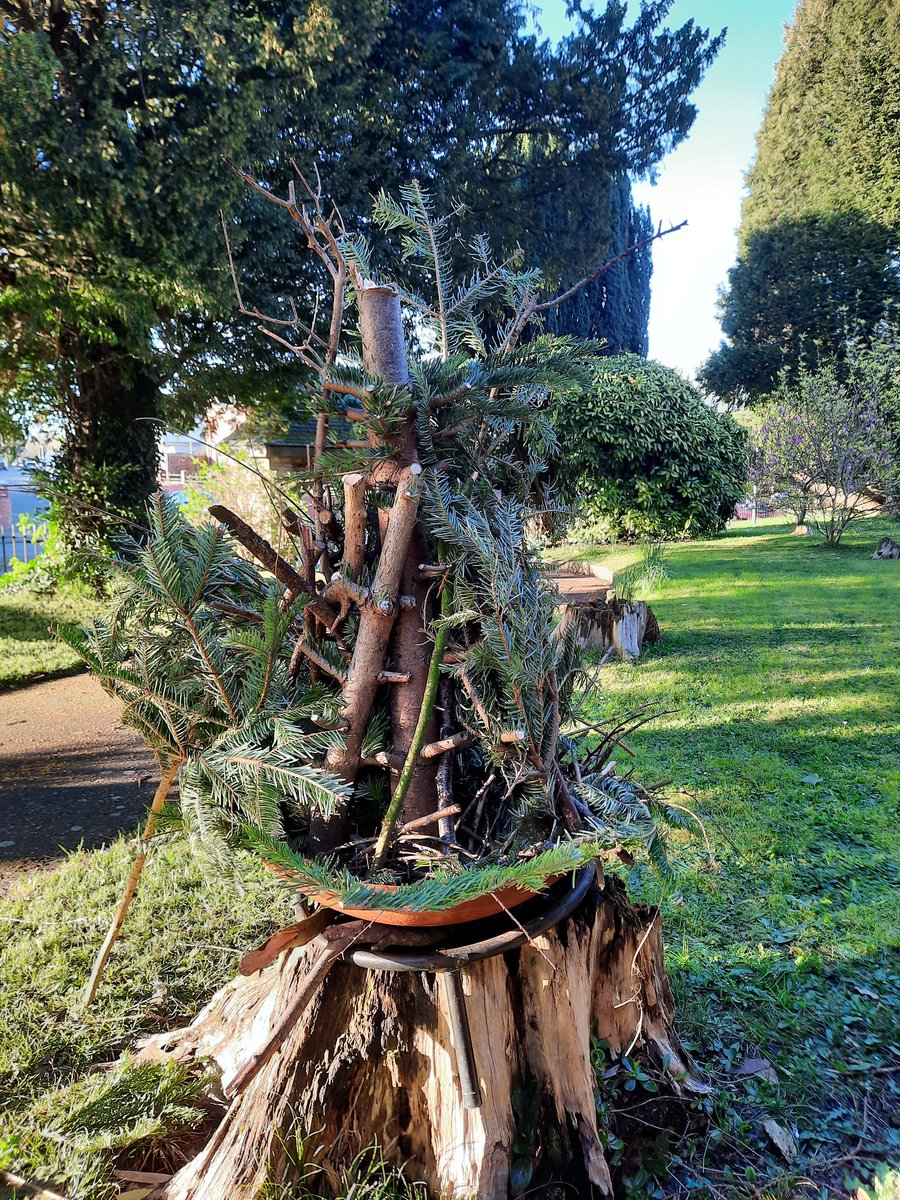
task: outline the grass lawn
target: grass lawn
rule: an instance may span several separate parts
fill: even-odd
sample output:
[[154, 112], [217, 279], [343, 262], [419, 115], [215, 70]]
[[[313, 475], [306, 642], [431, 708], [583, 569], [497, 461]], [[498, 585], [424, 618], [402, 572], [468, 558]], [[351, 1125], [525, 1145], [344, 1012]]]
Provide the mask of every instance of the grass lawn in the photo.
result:
[[[190, 1103], [194, 1092], [177, 1073], [128, 1067], [114, 1078], [114, 1095], [108, 1096], [110, 1063], [141, 1037], [185, 1021], [198, 1010], [220, 984], [235, 973], [240, 954], [292, 918], [284, 889], [264, 870], [248, 881], [244, 897], [214, 869], [202, 870], [180, 840], [155, 848], [94, 1004], [86, 1010], [80, 1001], [86, 979], [119, 899], [136, 850], [122, 838], [107, 850], [72, 855], [59, 870], [17, 881], [11, 894], [0, 902], [0, 1167], [32, 1179], [49, 1181], [76, 1200], [108, 1200], [120, 1191], [111, 1176], [111, 1152], [137, 1141], [145, 1149], [175, 1132], [201, 1124], [204, 1113]], [[141, 1170], [141, 1153], [127, 1165]]]
[[77, 622], [85, 619], [94, 603], [86, 593], [70, 586], [51, 594], [23, 591], [0, 590], [0, 689], [71, 673], [80, 668], [80, 661], [69, 648], [54, 638], [49, 631], [49, 626], [64, 622]]
[[[722, 1162], [737, 1176], [770, 1141], [761, 1124], [768, 1117], [798, 1136], [801, 1163], [769, 1195], [817, 1195], [799, 1176], [840, 1189], [878, 1163], [900, 1164], [900, 1074], [890, 1073], [900, 1062], [900, 927], [897, 890], [900, 879], [900, 563], [871, 561], [872, 550], [889, 527], [869, 520], [847, 534], [839, 550], [824, 549], [819, 538], [791, 536], [791, 526], [769, 521], [753, 529], [743, 523], [716, 540], [672, 547], [668, 579], [650, 597], [665, 639], [638, 664], [609, 666], [587, 705], [594, 719], [651, 701], [671, 711], [637, 733], [630, 742], [641, 778], [671, 780], [701, 815], [712, 845], [712, 859], [698, 843], [679, 848], [687, 870], [662, 899], [670, 972], [680, 1004], [681, 1026], [701, 1063], [723, 1090], [717, 1109], [724, 1146], [710, 1160], [708, 1143], [702, 1148], [711, 1170], [690, 1169], [719, 1188], [728, 1183]], [[769, 1060], [765, 1075], [739, 1075], [747, 1058]], [[634, 883], [652, 900], [660, 891], [643, 876]], [[630, 555], [619, 548], [614, 565], [626, 566]], [[757, 1119], [742, 1129], [745, 1109]]]
[[[680, 1145], [663, 1144], [659, 1164], [631, 1178], [627, 1200], [694, 1195], [715, 1200], [779, 1200], [853, 1196], [859, 1180], [877, 1200], [895, 1200], [900, 1191], [885, 1173], [900, 1158], [898, 1056], [900, 977], [897, 885], [899, 881], [900, 679], [897, 630], [900, 607], [900, 562], [872, 562], [871, 551], [886, 526], [867, 521], [833, 552], [777, 523], [736, 529], [710, 542], [679, 545], [671, 550], [668, 579], [650, 596], [665, 637], [639, 664], [607, 666], [586, 705], [595, 719], [651, 700], [670, 711], [630, 740], [644, 781], [670, 779], [672, 800], [690, 796], [712, 843], [675, 841], [684, 872], [662, 897], [669, 963], [684, 1037], [715, 1086], [709, 1130]], [[81, 1011], [79, 993], [127, 872], [131, 851], [120, 842], [109, 850], [73, 858], [57, 873], [21, 881], [0, 905], [0, 1166], [50, 1180], [73, 1197], [102, 1200], [115, 1194], [109, 1178], [109, 1151], [142, 1133], [148, 1142], [200, 1120], [186, 1080], [127, 1068], [111, 1076], [98, 1070], [145, 1032], [181, 1022], [235, 969], [237, 955], [286, 917], [283, 898], [269, 878], [255, 879], [242, 900], [213, 872], [201, 873], [176, 842], [157, 849], [94, 1008]], [[771, 1129], [797, 1138], [798, 1155], [790, 1164], [774, 1148]], [[630, 885], [646, 899], [659, 899], [659, 884], [636, 868]], [[111, 1090], [132, 1115], [118, 1124], [106, 1116]], [[353, 1192], [368, 1199], [392, 1194], [388, 1183]], [[634, 554], [621, 547], [615, 551], [620, 567]]]

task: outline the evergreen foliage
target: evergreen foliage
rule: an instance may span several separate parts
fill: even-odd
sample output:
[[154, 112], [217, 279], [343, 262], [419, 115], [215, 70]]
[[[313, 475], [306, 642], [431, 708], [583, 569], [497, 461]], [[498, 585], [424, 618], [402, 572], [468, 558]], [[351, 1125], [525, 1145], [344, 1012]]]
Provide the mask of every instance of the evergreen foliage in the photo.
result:
[[[555, 48], [527, 32], [525, 7], [517, 0], [457, 0], [440, 6], [416, 0], [388, 6], [373, 0], [191, 6], [137, 0], [114, 8], [77, 1], [16, 0], [4, 6], [0, 43], [0, 172], [4, 202], [0, 219], [0, 438], [12, 443], [29, 417], [47, 415], [64, 427], [66, 439], [52, 486], [73, 496], [58, 512], [73, 539], [109, 529], [103, 514], [78, 507], [74, 499], [139, 520], [157, 471], [155, 418], [187, 427], [214, 396], [271, 410], [292, 410], [310, 375], [288, 352], [264, 355], [252, 329], [232, 312], [218, 214], [224, 208], [249, 306], [289, 316], [285, 296], [312, 309], [316, 275], [291, 251], [291, 232], [259, 197], [245, 194], [222, 162], [224, 156], [283, 186], [291, 156], [316, 157], [348, 220], [368, 224], [369, 197], [381, 183], [395, 189], [413, 175], [429, 181], [444, 205], [461, 196], [470, 212], [456, 253], [481, 229], [490, 227], [501, 259], [521, 244], [551, 282], [571, 283], [600, 257], [620, 250], [642, 220], [632, 209], [626, 174], [647, 172], [686, 135], [695, 113], [688, 98], [720, 44], [692, 22], [675, 31], [664, 27], [671, 0], [645, 2], [630, 27], [622, 3], [597, 13], [575, 9], [575, 31]], [[581, 313], [577, 328], [638, 348], [646, 299], [646, 257], [618, 267], [590, 303], [607, 303], [603, 314]]]
[[674, 538], [705, 536], [722, 530], [744, 493], [746, 476], [746, 437], [734, 420], [705, 403], [696, 388], [674, 370], [632, 355], [597, 359], [588, 388], [568, 395], [554, 407], [554, 423], [565, 465], [559, 481], [568, 500], [583, 507], [591, 518], [602, 518], [616, 534], [629, 537]]
[[198, 1129], [204, 1120], [204, 1103], [209, 1081], [204, 1074], [193, 1074], [186, 1066], [174, 1063], [137, 1061], [127, 1056], [116, 1064], [113, 1071], [89, 1075], [75, 1084], [47, 1093], [35, 1111], [48, 1135], [63, 1139], [73, 1157], [120, 1151], [139, 1143], [144, 1150], [161, 1147], [179, 1135]]
[[722, 299], [722, 322], [727, 341], [709, 358], [701, 378], [716, 395], [757, 398], [772, 391], [783, 369], [796, 379], [799, 370], [846, 358], [848, 340], [870, 340], [882, 319], [900, 300], [897, 258], [900, 234], [900, 15], [892, 0], [800, 0], [759, 135], [739, 232], [739, 256]]
[[[347, 905], [440, 910], [507, 885], [530, 889], [599, 855], [643, 848], [662, 871], [668, 870], [658, 825], [682, 818], [637, 786], [604, 773], [604, 763], [628, 719], [588, 751], [575, 737], [573, 695], [579, 669], [574, 639], [558, 632], [556, 599], [528, 537], [534, 488], [556, 448], [550, 409], [555, 391], [587, 386], [597, 346], [546, 334], [518, 346], [513, 338], [541, 276], [495, 260], [484, 238], [470, 245], [471, 267], [460, 284], [452, 270], [453, 217], [436, 216], [426, 190], [413, 182], [396, 202], [382, 192], [375, 201], [373, 228], [396, 234], [420, 287], [403, 295], [417, 322], [417, 343], [408, 348], [410, 387], [373, 371], [369, 343], [320, 356], [307, 339], [297, 353], [321, 375], [323, 402], [338, 416], [354, 405], [360, 445], [336, 461], [325, 447], [285, 513], [285, 526], [298, 541], [285, 551], [297, 569], [223, 510], [214, 510], [279, 578], [274, 585], [241, 557], [221, 524], [191, 525], [165, 496], [153, 499], [147, 539], [123, 543], [110, 612], [85, 630], [65, 634], [163, 760], [180, 762], [180, 818], [223, 869], [241, 848], [259, 855], [310, 895], [333, 890]], [[343, 234], [328, 241], [335, 264], [335, 312], [343, 314], [345, 280], [358, 307], [389, 294], [376, 253], [364, 239]], [[437, 685], [452, 747], [437, 750], [446, 768], [442, 793], [420, 739], [401, 743], [403, 688], [424, 688], [410, 704], [419, 731], [429, 727], [436, 699], [416, 662]], [[449, 795], [465, 811], [447, 832], [398, 836], [393, 808], [435, 825]], [[399, 585], [386, 579], [402, 579], [414, 620], [398, 619]], [[348, 499], [364, 480], [362, 525]], [[302, 591], [295, 585], [318, 567], [318, 580]], [[396, 883], [395, 893], [374, 892], [371, 884]], [[417, 524], [404, 523], [410, 503], [417, 503]], [[509, 309], [507, 320], [494, 321], [498, 303]]]
[[[652, 266], [652, 249], [647, 246], [630, 255], [601, 278], [588, 286], [563, 307], [549, 312], [546, 323], [547, 331], [600, 340], [609, 354], [630, 353], [646, 356], [648, 349], [648, 328]], [[604, 253], [613, 256], [651, 236], [654, 229], [649, 210], [634, 207], [629, 180], [623, 175], [611, 187], [608, 219], [611, 224], [611, 239]]]

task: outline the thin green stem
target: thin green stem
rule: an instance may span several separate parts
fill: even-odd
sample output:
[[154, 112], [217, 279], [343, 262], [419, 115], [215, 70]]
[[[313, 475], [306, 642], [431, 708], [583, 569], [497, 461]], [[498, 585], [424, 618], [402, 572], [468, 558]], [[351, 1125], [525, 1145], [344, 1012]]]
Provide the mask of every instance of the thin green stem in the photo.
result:
[[[433, 713], [438, 690], [441, 663], [449, 634], [449, 625], [441, 625], [437, 631], [419, 716], [410, 746], [393, 795], [381, 825], [374, 853], [374, 866], [382, 866], [387, 850], [389, 841], [401, 812], [404, 801], [412, 780], [418, 758], [425, 742], [427, 732]], [[442, 613], [446, 606], [447, 589], [445, 584], [441, 594]]]

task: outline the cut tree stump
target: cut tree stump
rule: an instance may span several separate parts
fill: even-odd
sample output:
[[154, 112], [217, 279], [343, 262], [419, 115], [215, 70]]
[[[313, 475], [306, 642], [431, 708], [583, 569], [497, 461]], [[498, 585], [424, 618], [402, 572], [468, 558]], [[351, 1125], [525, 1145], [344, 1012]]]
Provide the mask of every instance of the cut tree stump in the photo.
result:
[[444, 984], [433, 973], [406, 974], [369, 970], [341, 960], [320, 977], [314, 996], [268, 1058], [262, 1053], [303, 989], [310, 965], [322, 948], [292, 949], [263, 972], [228, 983], [187, 1028], [157, 1037], [143, 1047], [141, 1055], [217, 1066], [225, 1097], [247, 1065], [262, 1057], [263, 1064], [229, 1103], [207, 1145], [152, 1196], [157, 1200], [254, 1200], [269, 1186], [297, 1179], [300, 1141], [307, 1169], [312, 1155], [332, 1189], [355, 1153], [377, 1141], [386, 1158], [444, 1200], [505, 1200], [509, 1195], [557, 1196], [555, 1185], [569, 1184], [565, 1194], [585, 1198], [611, 1195], [613, 1182], [598, 1133], [591, 1037], [606, 1040], [610, 1057], [629, 1052], [664, 1077], [663, 1095], [681, 1097], [674, 1107], [686, 1112], [691, 1094], [704, 1091], [674, 1031], [673, 997], [665, 974], [658, 912], [630, 906], [621, 883], [609, 878], [601, 891], [595, 886], [572, 915], [518, 950], [468, 966], [461, 972], [483, 1106], [465, 1109], [460, 1090]]
[[874, 559], [900, 559], [900, 543], [887, 536], [881, 539], [877, 548], [873, 556]]
[[657, 643], [661, 636], [658, 621], [649, 605], [643, 601], [631, 601], [615, 598], [608, 598], [602, 593], [578, 594], [567, 597], [560, 623], [561, 633], [574, 624], [578, 648], [585, 651], [603, 650], [612, 647], [623, 660], [630, 661], [639, 658], [645, 642]]

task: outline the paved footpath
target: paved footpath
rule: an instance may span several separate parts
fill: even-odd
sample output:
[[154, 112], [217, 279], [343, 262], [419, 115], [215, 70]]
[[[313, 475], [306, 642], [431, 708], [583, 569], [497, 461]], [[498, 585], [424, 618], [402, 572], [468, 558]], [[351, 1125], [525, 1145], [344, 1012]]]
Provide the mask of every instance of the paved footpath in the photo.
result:
[[99, 847], [123, 830], [133, 830], [152, 799], [157, 773], [155, 757], [133, 731], [120, 725], [120, 703], [108, 696], [88, 675], [78, 675], [0, 693], [0, 895], [7, 889], [13, 876], [62, 856], [62, 850]]

